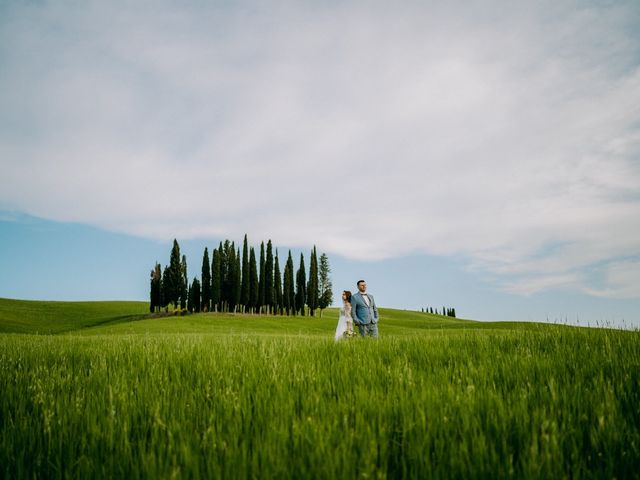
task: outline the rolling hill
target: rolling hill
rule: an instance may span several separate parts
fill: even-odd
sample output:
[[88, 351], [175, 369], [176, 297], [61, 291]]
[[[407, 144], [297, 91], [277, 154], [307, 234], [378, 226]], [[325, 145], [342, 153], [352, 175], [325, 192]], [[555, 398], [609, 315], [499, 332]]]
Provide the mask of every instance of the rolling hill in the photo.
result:
[[[84, 334], [193, 333], [287, 335], [313, 335], [324, 336], [331, 335], [337, 323], [338, 308], [326, 309], [322, 317], [318, 315], [314, 317], [231, 314], [227, 313], [204, 313], [181, 316], [152, 315], [148, 313], [148, 302], [105, 301], [87, 302], [62, 302], [0, 299], [0, 333], [57, 334]], [[476, 329], [533, 329], [539, 324], [514, 322], [480, 322], [403, 310], [381, 308], [381, 335], [408, 336], [432, 333], [441, 330]]]

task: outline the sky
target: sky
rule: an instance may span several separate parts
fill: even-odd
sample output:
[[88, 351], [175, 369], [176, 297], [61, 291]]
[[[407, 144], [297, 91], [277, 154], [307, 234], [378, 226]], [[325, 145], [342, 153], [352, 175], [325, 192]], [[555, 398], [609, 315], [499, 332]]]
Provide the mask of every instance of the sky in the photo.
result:
[[194, 275], [199, 271], [203, 250], [226, 238], [240, 242], [246, 232], [254, 245], [269, 238], [284, 252], [307, 253], [313, 245], [330, 256], [335, 290], [354, 289], [355, 280], [364, 277], [380, 305], [401, 308], [454, 306], [460, 316], [484, 320], [540, 320], [640, 326], [640, 28], [639, 1], [403, 1], [398, 2], [6, 1], [0, 3], [0, 297], [49, 299], [146, 299], [149, 271], [156, 260], [167, 264], [172, 238], [180, 241]]

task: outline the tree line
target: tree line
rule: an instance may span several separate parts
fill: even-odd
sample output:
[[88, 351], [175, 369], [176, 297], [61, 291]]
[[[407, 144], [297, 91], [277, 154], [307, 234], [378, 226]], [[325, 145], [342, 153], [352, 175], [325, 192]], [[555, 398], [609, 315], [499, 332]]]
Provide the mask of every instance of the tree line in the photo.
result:
[[455, 308], [449, 308], [443, 307], [441, 311], [437, 311], [439, 310], [432, 307], [425, 307], [427, 308], [422, 308], [422, 313], [429, 313], [437, 315], [447, 316], [451, 317], [456, 318], [456, 313]]
[[170, 304], [175, 309], [192, 312], [229, 312], [259, 314], [298, 315], [314, 316], [317, 309], [321, 312], [332, 303], [332, 286], [328, 256], [323, 253], [318, 259], [315, 245], [309, 254], [309, 275], [306, 274], [304, 255], [300, 254], [298, 268], [294, 272], [294, 263], [290, 249], [282, 272], [278, 251], [274, 249], [270, 239], [266, 245], [261, 241], [258, 259], [254, 247], [249, 246], [245, 234], [241, 252], [234, 242], [226, 240], [213, 249], [210, 257], [208, 247], [204, 249], [200, 280], [196, 277], [189, 283], [186, 257], [180, 254], [180, 244], [174, 239], [169, 262], [164, 268], [157, 262], [151, 271], [150, 290], [150, 312], [167, 311]]

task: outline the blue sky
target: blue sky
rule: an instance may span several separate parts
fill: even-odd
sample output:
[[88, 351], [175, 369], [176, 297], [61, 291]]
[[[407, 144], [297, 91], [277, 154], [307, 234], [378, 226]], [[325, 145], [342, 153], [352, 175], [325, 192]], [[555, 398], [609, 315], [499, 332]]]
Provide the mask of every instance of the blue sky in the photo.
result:
[[271, 239], [284, 250], [308, 251], [314, 243], [332, 259], [335, 289], [349, 288], [358, 277], [365, 277], [383, 305], [399, 307], [454, 305], [463, 316], [482, 319], [562, 320], [588, 322], [640, 322], [640, 30], [640, 4], [635, 1], [579, 2], [568, 1], [380, 2], [248, 2], [5, 2], [0, 5], [0, 236], [1, 255], [0, 296], [56, 299], [145, 298], [148, 272], [156, 259], [165, 263], [172, 238], [180, 239], [194, 274], [199, 268], [204, 246], [212, 247], [221, 239]]

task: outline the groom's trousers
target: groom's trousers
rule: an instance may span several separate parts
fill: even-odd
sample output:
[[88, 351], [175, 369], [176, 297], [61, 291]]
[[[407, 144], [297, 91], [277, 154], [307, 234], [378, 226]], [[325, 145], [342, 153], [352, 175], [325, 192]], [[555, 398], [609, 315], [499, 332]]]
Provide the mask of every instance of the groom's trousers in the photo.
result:
[[378, 337], [378, 330], [377, 323], [369, 323], [367, 324], [360, 324], [358, 325], [359, 331], [361, 336], [365, 337], [368, 336], [376, 338]]

